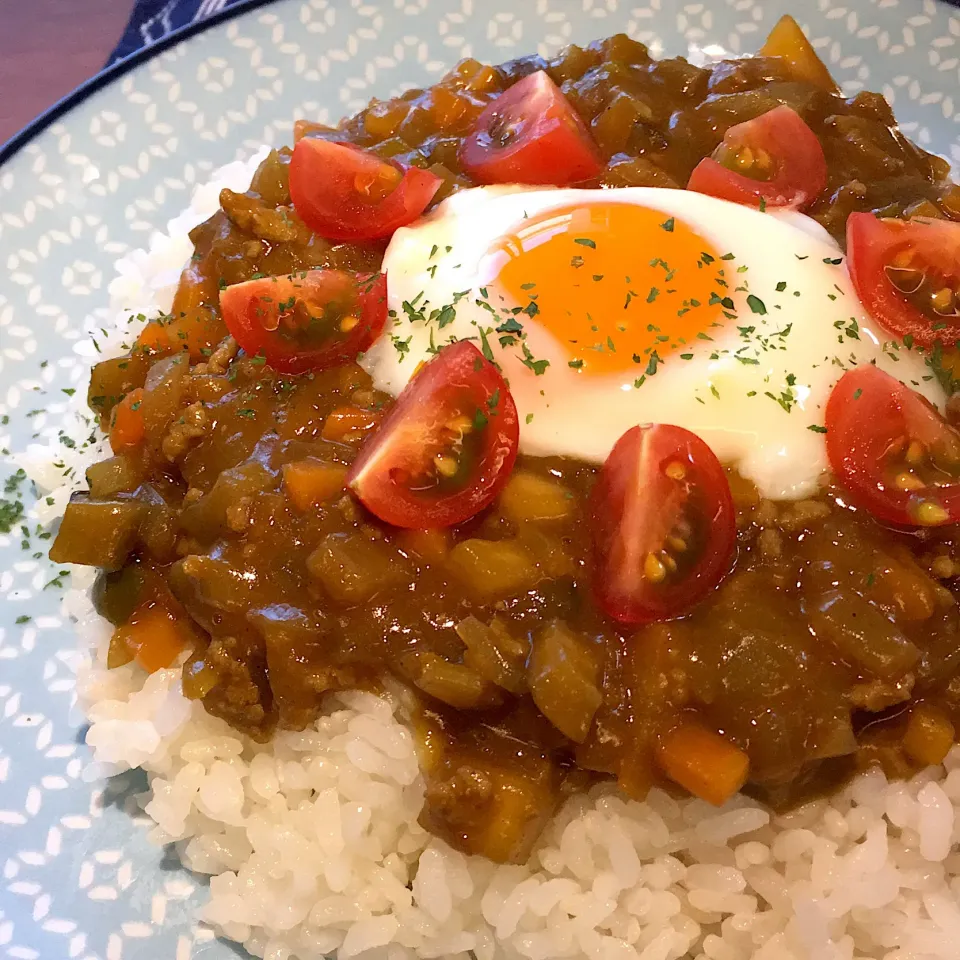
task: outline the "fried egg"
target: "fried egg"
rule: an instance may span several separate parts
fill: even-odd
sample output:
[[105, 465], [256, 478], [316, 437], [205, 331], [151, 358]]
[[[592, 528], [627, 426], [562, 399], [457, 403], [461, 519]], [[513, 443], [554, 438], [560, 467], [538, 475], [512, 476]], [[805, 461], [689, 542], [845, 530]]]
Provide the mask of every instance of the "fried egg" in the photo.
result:
[[397, 396], [419, 366], [450, 340], [472, 339], [502, 370], [520, 413], [520, 451], [535, 456], [560, 455], [601, 463], [623, 432], [640, 423], [661, 422], [684, 426], [704, 439], [723, 462], [734, 466], [768, 498], [791, 499], [812, 494], [827, 464], [823, 417], [829, 390], [847, 368], [873, 362], [940, 405], [945, 398], [921, 355], [892, 340], [866, 316], [849, 281], [840, 249], [814, 220], [795, 212], [765, 213], [692, 192], [654, 188], [595, 190], [488, 187], [460, 191], [419, 222], [395, 233], [384, 256], [390, 314], [386, 332], [362, 360], [378, 388]]

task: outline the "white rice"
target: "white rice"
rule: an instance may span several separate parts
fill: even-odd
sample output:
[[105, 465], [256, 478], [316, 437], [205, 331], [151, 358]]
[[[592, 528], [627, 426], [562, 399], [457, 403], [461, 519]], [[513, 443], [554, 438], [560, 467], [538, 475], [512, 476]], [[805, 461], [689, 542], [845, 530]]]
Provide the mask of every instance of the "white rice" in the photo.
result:
[[[303, 733], [281, 732], [269, 746], [254, 745], [181, 695], [178, 669], [147, 675], [132, 664], [109, 672], [104, 665], [110, 626], [94, 613], [88, 594], [93, 572], [77, 567], [64, 604], [90, 654], [79, 686], [90, 719], [91, 779], [139, 766], [149, 775], [150, 792], [143, 800], [157, 843], [176, 842], [186, 867], [211, 876], [210, 897], [202, 915], [218, 932], [270, 960], [312, 960], [331, 955], [386, 960], [420, 957], [618, 960], [672, 960], [686, 956], [716, 960], [915, 960], [960, 958], [960, 819], [960, 748], [954, 748], [944, 765], [901, 783], [888, 783], [880, 771], [865, 774], [839, 794], [777, 819], [745, 797], [717, 810], [695, 799], [676, 800], [656, 789], [643, 804], [627, 800], [607, 785], [570, 800], [550, 823], [527, 865], [505, 866], [458, 854], [417, 826], [423, 793], [412, 736], [399, 720], [396, 702], [362, 693], [332, 696], [323, 719]], [[190, 209], [152, 239], [149, 248], [122, 259], [110, 290], [116, 317], [105, 337], [101, 320], [89, 324], [103, 354], [120, 350], [133, 315], [169, 308], [180, 268], [191, 252], [187, 231], [214, 211], [221, 186], [244, 190], [262, 154], [218, 171], [212, 183], [197, 190]], [[99, 455], [98, 445], [83, 443], [90, 431], [79, 391], [65, 431], [79, 442], [73, 450], [37, 444], [18, 460], [53, 497], [49, 518], [61, 513], [70, 489], [54, 459], [82, 477], [83, 465]], [[76, 349], [93, 362], [97, 354], [89, 340]]]

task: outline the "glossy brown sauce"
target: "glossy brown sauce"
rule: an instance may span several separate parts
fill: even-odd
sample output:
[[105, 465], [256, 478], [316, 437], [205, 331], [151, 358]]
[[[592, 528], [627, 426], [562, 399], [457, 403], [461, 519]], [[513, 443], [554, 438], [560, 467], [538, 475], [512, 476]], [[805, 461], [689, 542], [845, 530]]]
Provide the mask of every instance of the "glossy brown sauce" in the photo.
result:
[[[960, 626], [952, 579], [960, 569], [953, 526], [915, 535], [892, 533], [849, 507], [834, 489], [803, 503], [768, 503], [734, 475], [739, 535], [736, 568], [719, 590], [685, 619], [633, 631], [616, 627], [593, 604], [586, 503], [596, 470], [573, 460], [520, 458], [509, 488], [488, 511], [450, 531], [398, 532], [379, 523], [335, 484], [326, 500], [306, 505], [293, 496], [283, 467], [312, 460], [346, 467], [389, 403], [356, 364], [301, 377], [284, 376], [232, 348], [216, 310], [223, 285], [313, 267], [377, 270], [383, 246], [333, 245], [309, 232], [289, 205], [286, 150], [265, 160], [246, 195], [223, 192], [222, 211], [191, 233], [196, 248], [169, 318], [154, 326], [156, 350], [97, 365], [89, 400], [105, 421], [123, 393], [144, 385], [145, 445], [90, 471], [90, 494], [70, 505], [53, 552], [56, 559], [109, 567], [98, 587], [98, 607], [119, 627], [110, 656], [116, 665], [132, 658], [129, 630], [153, 610], [179, 624], [195, 650], [184, 669], [184, 690], [241, 731], [265, 740], [279, 727], [300, 728], [314, 720], [328, 691], [400, 679], [419, 694], [415, 717], [428, 787], [424, 825], [460, 848], [502, 860], [521, 859], [561, 797], [599, 775], [615, 777], [635, 797], [664, 778], [655, 758], [659, 738], [690, 716], [747, 752], [750, 791], [778, 806], [830, 788], [864, 763], [878, 758], [897, 774], [931, 760], [960, 717]], [[373, 105], [333, 131], [302, 124], [297, 133], [345, 139], [438, 173], [447, 181], [439, 197], [467, 183], [456, 163], [457, 143], [485, 103], [519, 77], [545, 66], [592, 129], [607, 163], [601, 185], [683, 186], [696, 163], [714, 149], [728, 127], [785, 102], [799, 111], [824, 144], [830, 186], [811, 212], [839, 241], [851, 210], [960, 217], [960, 190], [945, 181], [948, 166], [903, 139], [883, 98], [866, 92], [847, 100], [793, 77], [786, 61], [759, 57], [700, 69], [681, 60], [651, 61], [642, 45], [621, 36], [544, 61], [529, 57], [493, 69], [468, 60], [432, 89]]]

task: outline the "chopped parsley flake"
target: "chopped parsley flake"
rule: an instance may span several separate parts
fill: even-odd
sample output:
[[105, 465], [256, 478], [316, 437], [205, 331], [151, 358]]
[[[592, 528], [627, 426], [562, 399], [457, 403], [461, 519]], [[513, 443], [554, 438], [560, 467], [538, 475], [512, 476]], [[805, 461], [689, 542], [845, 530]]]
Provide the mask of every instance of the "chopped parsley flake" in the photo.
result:
[[400, 363], [404, 359], [405, 355], [409, 352], [412, 336], [407, 338], [406, 340], [402, 340], [398, 335], [391, 335], [391, 339], [395, 348], [400, 356]]
[[441, 308], [437, 314], [436, 318], [438, 326], [441, 329], [454, 321], [456, 316], [456, 311], [453, 305], [448, 304]]
[[521, 362], [538, 376], [542, 375], [550, 365], [550, 361], [546, 359], [540, 360], [535, 360], [528, 346], [524, 343], [522, 346], [523, 358]]

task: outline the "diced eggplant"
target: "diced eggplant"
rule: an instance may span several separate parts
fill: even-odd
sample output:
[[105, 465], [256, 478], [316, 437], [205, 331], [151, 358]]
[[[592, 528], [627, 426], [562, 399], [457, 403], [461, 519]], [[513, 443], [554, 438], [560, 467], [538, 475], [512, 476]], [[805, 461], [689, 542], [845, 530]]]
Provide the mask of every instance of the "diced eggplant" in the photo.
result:
[[142, 567], [136, 564], [130, 564], [115, 572], [103, 572], [99, 574], [94, 585], [92, 597], [96, 612], [116, 626], [127, 622], [142, 601], [145, 585], [145, 579]]
[[412, 674], [415, 685], [424, 692], [446, 704], [460, 710], [468, 710], [490, 707], [500, 702], [501, 698], [497, 688], [470, 667], [451, 662], [434, 653], [420, 652], [409, 657], [406, 666]]
[[92, 464], [86, 471], [86, 478], [90, 493], [94, 498], [105, 499], [123, 493], [131, 492], [137, 489], [146, 477], [146, 466], [143, 461], [123, 453]]
[[345, 604], [362, 603], [404, 581], [408, 575], [408, 569], [401, 553], [381, 540], [371, 540], [359, 533], [327, 535], [306, 560], [307, 569], [320, 583], [332, 599]]
[[209, 493], [182, 511], [180, 520], [182, 528], [198, 539], [209, 541], [230, 533], [229, 516], [230, 508], [238, 505], [240, 501], [277, 486], [277, 476], [257, 459], [250, 459], [231, 469], [225, 470], [220, 474]]
[[50, 552], [50, 559], [55, 563], [70, 563], [101, 567], [108, 570], [117, 570], [122, 567], [138, 540], [139, 528], [145, 514], [146, 506], [137, 500], [92, 500], [85, 492], [73, 495], [67, 507], [56, 538]]
[[317, 716], [325, 693], [357, 684], [354, 672], [348, 667], [335, 665], [332, 661], [328, 628], [315, 612], [310, 614], [288, 604], [273, 604], [265, 608], [251, 612], [249, 618], [253, 627], [263, 639], [269, 680], [281, 727], [301, 730]]
[[150, 359], [141, 352], [135, 352], [130, 356], [114, 358], [102, 361], [93, 367], [87, 398], [88, 406], [101, 417], [101, 424], [106, 424], [115, 405], [130, 391], [143, 385], [151, 363]]
[[528, 684], [536, 705], [553, 725], [572, 740], [579, 743], [586, 740], [594, 715], [603, 700], [598, 684], [598, 666], [591, 650], [584, 639], [576, 635], [562, 622], [554, 621], [543, 629], [534, 640], [528, 671]]
[[168, 571], [168, 583], [173, 594], [194, 620], [211, 633], [248, 633], [247, 612], [263, 604], [263, 590], [258, 578], [249, 576], [243, 566], [229, 560], [205, 555], [190, 555], [171, 565]]
[[189, 363], [187, 354], [179, 353], [159, 361], [152, 366], [146, 378], [140, 408], [144, 421], [146, 442], [149, 448], [157, 454], [161, 450], [163, 439], [171, 423], [180, 410], [184, 399]]
[[471, 616], [459, 622], [454, 629], [467, 648], [464, 657], [464, 663], [482, 677], [512, 693], [520, 693], [525, 685], [525, 665], [529, 650], [528, 642], [515, 639], [501, 622], [495, 619], [488, 625]]
[[805, 601], [804, 606], [812, 627], [818, 637], [833, 645], [844, 660], [864, 669], [871, 675], [887, 680], [899, 678], [917, 663], [921, 652], [877, 607], [855, 594], [831, 591], [812, 601]]

